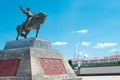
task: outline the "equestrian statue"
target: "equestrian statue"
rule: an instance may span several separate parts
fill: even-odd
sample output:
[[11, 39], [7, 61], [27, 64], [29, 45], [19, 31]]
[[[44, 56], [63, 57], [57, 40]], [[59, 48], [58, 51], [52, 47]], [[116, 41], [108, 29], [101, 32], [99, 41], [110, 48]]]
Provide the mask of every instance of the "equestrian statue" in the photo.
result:
[[19, 6], [21, 11], [27, 16], [27, 17], [26, 21], [21, 24], [17, 26], [16, 31], [17, 29], [17, 35], [16, 40], [18, 40], [19, 35], [25, 38], [27, 38], [27, 36], [30, 31], [30, 30], [35, 29], [36, 29], [36, 36], [35, 37], [39, 36], [38, 35], [38, 31], [39, 33], [40, 25], [46, 20], [44, 19], [48, 16], [46, 14], [42, 12], [37, 12], [39, 13], [33, 14], [30, 10], [30, 8], [26, 8], [26, 10], [23, 9], [22, 6]]

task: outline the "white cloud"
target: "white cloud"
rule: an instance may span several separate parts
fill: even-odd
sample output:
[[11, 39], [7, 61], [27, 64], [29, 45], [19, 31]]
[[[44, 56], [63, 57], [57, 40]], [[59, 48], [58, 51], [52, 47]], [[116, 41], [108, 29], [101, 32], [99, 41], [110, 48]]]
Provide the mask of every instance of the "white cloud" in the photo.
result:
[[80, 56], [84, 55], [85, 51], [84, 50], [80, 52], [78, 52], [78, 55]]
[[84, 57], [87, 58], [88, 56], [87, 52], [86, 54], [85, 52]]
[[80, 31], [76, 31], [76, 33], [80, 33], [84, 34], [88, 32], [88, 30], [78, 30]]
[[52, 43], [52, 45], [57, 45], [58, 46], [63, 45], [67, 45], [69, 43], [65, 42], [55, 41], [57, 42]]
[[88, 56], [87, 52], [83, 50], [84, 51], [79, 52], [78, 55], [81, 56], [86, 57], [84, 58], [88, 57]]
[[72, 31], [72, 33], [78, 33], [85, 34], [89, 31], [85, 29], [82, 30]]
[[116, 52], [120, 51], [120, 49], [118, 48], [113, 48], [115, 49], [111, 49], [110, 52]]
[[99, 43], [95, 45], [94, 48], [101, 48], [112, 47], [118, 45], [117, 43]]
[[88, 42], [83, 41], [81, 44], [81, 46], [88, 46], [92, 43]]

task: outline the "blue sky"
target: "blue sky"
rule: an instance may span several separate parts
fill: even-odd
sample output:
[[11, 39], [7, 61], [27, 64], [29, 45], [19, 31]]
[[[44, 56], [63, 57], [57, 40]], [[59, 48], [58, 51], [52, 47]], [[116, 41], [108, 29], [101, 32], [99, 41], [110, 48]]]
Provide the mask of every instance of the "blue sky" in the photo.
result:
[[[24, 7], [22, 8], [30, 7], [32, 12], [35, 13], [42, 11], [46, 13], [48, 15], [45, 21], [41, 26], [41, 28], [39, 32], [39, 38], [42, 38], [49, 39], [54, 50], [58, 50], [68, 59], [72, 59], [74, 58], [74, 54], [76, 51], [76, 58], [77, 58], [79, 54], [79, 58], [83, 58], [85, 56], [90, 58], [95, 57], [100, 57], [113, 55], [119, 52], [120, 46], [120, 36], [119, 38], [120, 30], [120, 0], [1, 0], [0, 3], [0, 39], [0, 47], [1, 51], [3, 49], [6, 42], [6, 41], [10, 41], [15, 40], [17, 34], [16, 31], [16, 26], [22, 23], [26, 18], [26, 17], [20, 10], [18, 6], [20, 5]], [[32, 30], [28, 36], [29, 38], [35, 36], [35, 30]]]

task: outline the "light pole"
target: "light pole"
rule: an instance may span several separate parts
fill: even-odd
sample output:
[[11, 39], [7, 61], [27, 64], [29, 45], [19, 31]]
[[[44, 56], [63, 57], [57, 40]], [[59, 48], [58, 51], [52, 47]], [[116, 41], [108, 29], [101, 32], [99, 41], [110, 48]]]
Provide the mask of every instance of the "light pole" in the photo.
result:
[[74, 59], [76, 59], [76, 56], [78, 52], [78, 46], [81, 44], [79, 42], [75, 44], [75, 48], [74, 55]]

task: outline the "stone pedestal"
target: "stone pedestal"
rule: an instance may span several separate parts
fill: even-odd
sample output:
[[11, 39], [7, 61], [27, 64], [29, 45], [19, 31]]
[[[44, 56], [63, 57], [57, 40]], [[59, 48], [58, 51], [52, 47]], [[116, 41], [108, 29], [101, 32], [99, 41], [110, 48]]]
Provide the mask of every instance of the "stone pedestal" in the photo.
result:
[[12, 41], [6, 42], [6, 44], [3, 51], [2, 49], [0, 52], [0, 80], [63, 80], [72, 79], [76, 77], [75, 73], [74, 72], [70, 66], [67, 61], [60, 53], [60, 52], [52, 50], [49, 40], [35, 38], [31, 38], [29, 39], [14, 41]]

